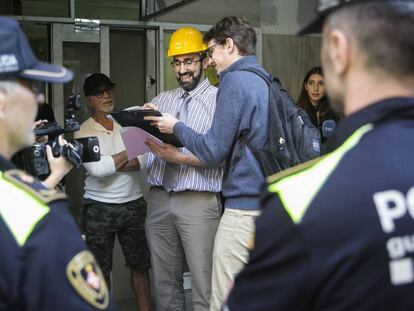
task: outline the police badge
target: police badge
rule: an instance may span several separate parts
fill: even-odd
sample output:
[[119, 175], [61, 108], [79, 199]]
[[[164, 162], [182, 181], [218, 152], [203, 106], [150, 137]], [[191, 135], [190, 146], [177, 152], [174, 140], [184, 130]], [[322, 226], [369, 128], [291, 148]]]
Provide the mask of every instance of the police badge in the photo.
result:
[[103, 276], [102, 272], [90, 251], [85, 250], [79, 253], [71, 260], [67, 266], [66, 273], [69, 281], [76, 291], [82, 298], [95, 307], [101, 310], [106, 309], [109, 303], [109, 296], [108, 289]]

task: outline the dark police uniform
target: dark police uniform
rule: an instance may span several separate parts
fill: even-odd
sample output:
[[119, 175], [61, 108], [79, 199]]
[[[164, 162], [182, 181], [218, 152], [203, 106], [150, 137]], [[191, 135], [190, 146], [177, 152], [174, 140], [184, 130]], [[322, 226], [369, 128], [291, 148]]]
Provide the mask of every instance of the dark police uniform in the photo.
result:
[[236, 279], [235, 286], [223, 310], [294, 310], [414, 310], [414, 98], [392, 98], [377, 103], [355, 113], [341, 123], [330, 147], [336, 149], [325, 156], [299, 168], [295, 168], [282, 176], [275, 176], [268, 187], [268, 193], [262, 200], [263, 212], [256, 222], [255, 246], [250, 255], [250, 262]]
[[0, 250], [0, 310], [112, 310], [113, 308], [103, 276], [92, 255], [86, 248], [75, 223], [66, 208], [67, 202], [64, 194], [46, 188], [37, 180], [21, 171], [15, 169], [11, 163], [0, 156]]

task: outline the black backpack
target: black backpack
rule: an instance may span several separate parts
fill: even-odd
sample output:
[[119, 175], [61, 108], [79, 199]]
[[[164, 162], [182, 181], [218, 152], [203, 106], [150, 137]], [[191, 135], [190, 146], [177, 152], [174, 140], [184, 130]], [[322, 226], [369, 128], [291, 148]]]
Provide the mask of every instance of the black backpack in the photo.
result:
[[[282, 88], [279, 80], [254, 68], [245, 68], [241, 70], [251, 72], [262, 78], [269, 85], [269, 118], [268, 127], [269, 139], [262, 148], [257, 148], [252, 145], [248, 139], [246, 132], [241, 134], [240, 139], [241, 146], [245, 145], [249, 148], [255, 157], [261, 168], [264, 176], [268, 176], [283, 170], [314, 158], [320, 156], [320, 134], [318, 129], [311, 123], [310, 118], [304, 110], [297, 106], [287, 92]], [[226, 164], [226, 171], [230, 167]]]

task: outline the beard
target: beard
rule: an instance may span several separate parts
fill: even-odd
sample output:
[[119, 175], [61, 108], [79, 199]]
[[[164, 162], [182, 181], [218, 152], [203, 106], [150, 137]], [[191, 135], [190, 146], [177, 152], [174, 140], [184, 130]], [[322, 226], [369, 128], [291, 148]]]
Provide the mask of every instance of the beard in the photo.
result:
[[[201, 69], [196, 76], [193, 72], [189, 71], [183, 74], [178, 73], [177, 76], [177, 80], [181, 88], [182, 88], [187, 92], [192, 91], [198, 84], [201, 78]], [[190, 75], [191, 79], [190, 81], [182, 81], [182, 77], [186, 77]]]

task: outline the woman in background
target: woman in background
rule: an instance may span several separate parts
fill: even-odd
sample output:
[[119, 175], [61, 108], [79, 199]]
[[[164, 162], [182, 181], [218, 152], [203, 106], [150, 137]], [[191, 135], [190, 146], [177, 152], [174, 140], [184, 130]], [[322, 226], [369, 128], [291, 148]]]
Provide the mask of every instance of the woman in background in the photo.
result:
[[339, 120], [339, 116], [330, 108], [328, 100], [325, 93], [325, 82], [322, 68], [318, 66], [310, 69], [306, 74], [302, 85], [302, 89], [298, 99], [297, 104], [308, 113], [312, 122], [319, 130], [321, 134], [321, 142], [324, 143], [328, 137], [329, 137]]

